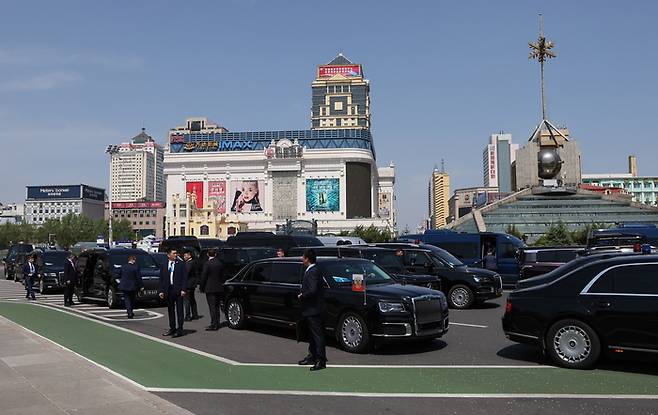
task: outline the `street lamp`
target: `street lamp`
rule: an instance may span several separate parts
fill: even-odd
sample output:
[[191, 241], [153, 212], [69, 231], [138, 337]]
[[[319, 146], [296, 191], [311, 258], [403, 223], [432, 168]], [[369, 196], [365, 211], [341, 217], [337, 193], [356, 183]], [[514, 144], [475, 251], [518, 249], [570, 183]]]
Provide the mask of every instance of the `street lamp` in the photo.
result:
[[105, 153], [110, 155], [110, 170], [109, 193], [108, 197], [109, 205], [108, 235], [108, 244], [110, 248], [112, 248], [113, 238], [113, 232], [112, 227], [113, 221], [112, 198], [112, 166], [113, 156], [119, 152], [120, 146], [116, 145], [108, 145], [105, 151]]

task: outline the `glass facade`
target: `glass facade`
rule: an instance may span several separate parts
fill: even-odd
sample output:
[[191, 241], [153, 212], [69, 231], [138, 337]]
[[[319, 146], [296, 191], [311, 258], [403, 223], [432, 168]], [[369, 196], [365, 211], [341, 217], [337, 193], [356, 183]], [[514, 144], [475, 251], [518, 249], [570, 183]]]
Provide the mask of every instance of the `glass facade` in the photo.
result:
[[263, 150], [269, 146], [273, 140], [287, 139], [291, 141], [297, 140], [299, 144], [307, 149], [330, 149], [351, 148], [371, 150], [374, 157], [375, 152], [370, 131], [365, 129], [325, 129], [323, 130], [298, 130], [276, 131], [228, 132], [212, 133], [208, 132], [198, 133], [181, 133], [175, 132], [170, 135], [170, 153], [177, 153], [218, 151]]
[[583, 174], [582, 183], [587, 184], [605, 187], [612, 187], [621, 188], [627, 191], [633, 197], [633, 201], [653, 206], [658, 206], [658, 177], [609, 177], [605, 178], [595, 177], [588, 177]]

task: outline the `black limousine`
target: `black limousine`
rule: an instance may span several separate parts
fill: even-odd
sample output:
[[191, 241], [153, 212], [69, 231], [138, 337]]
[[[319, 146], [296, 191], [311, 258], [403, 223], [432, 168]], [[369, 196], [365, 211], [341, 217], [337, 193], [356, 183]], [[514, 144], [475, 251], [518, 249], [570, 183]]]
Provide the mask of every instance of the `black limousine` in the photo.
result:
[[518, 282], [520, 287], [509, 295], [503, 320], [503, 328], [507, 337], [514, 341], [539, 345], [557, 365], [569, 368], [590, 368], [598, 359], [602, 352], [643, 352], [658, 353], [658, 255], [623, 254], [618, 256], [596, 255], [576, 259], [550, 273]]
[[[447, 300], [441, 292], [422, 287], [397, 284], [392, 276], [371, 261], [359, 259], [318, 258], [317, 266], [325, 282], [324, 296], [327, 308], [325, 323], [327, 330], [333, 331], [340, 346], [348, 352], [359, 353], [367, 351], [375, 340], [414, 339], [426, 339], [439, 338], [447, 332], [449, 323]], [[225, 313], [229, 326], [235, 329], [241, 328], [251, 319], [266, 323], [294, 327], [301, 318], [301, 304], [297, 297], [300, 291], [304, 268], [301, 259], [288, 257], [268, 259], [257, 261], [244, 268], [232, 279], [225, 283], [226, 301]], [[363, 275], [366, 287], [365, 293], [351, 290], [353, 275]]]

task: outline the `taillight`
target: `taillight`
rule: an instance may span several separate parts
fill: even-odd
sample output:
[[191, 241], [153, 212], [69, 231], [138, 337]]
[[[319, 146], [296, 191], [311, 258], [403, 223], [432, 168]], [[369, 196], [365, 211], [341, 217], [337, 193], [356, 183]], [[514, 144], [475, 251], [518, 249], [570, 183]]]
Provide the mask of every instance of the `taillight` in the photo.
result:
[[505, 308], [505, 312], [507, 313], [511, 313], [512, 309], [512, 305], [511, 301], [507, 300]]
[[633, 246], [633, 252], [642, 252], [642, 247], [640, 243], [635, 243]]

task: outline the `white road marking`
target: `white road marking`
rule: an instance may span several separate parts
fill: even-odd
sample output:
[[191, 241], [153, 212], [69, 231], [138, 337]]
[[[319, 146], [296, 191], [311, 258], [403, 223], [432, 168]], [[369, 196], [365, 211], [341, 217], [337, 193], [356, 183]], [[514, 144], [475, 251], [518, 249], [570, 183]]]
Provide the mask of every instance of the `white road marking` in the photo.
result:
[[488, 328], [488, 326], [482, 325], [470, 324], [451, 322], [449, 322], [449, 325], [461, 326], [479, 328]]
[[145, 391], [160, 393], [194, 393], [219, 394], [275, 395], [319, 396], [364, 397], [371, 398], [375, 397], [384, 398], [468, 398], [491, 399], [610, 399], [629, 399], [658, 400], [658, 395], [620, 395], [598, 394], [499, 394], [493, 393], [489, 394], [485, 393], [480, 394], [438, 393], [381, 393], [359, 392], [335, 392], [313, 391], [275, 390], [218, 389], [174, 388], [145, 387]]

